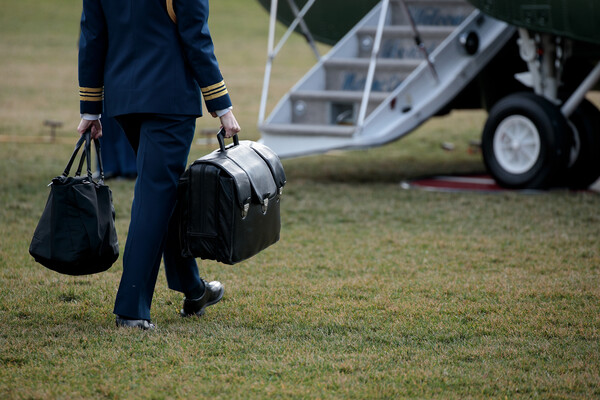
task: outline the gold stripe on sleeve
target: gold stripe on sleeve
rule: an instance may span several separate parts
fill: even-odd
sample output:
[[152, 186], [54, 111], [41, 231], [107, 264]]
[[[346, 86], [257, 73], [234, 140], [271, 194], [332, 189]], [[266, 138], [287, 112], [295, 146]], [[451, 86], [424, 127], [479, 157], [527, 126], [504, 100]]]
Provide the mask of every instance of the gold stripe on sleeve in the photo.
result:
[[221, 87], [225, 87], [225, 85], [224, 81], [221, 81], [221, 82], [202, 88], [201, 89], [202, 93], [205, 94]]
[[102, 101], [103, 99], [103, 97], [93, 97], [85, 96], [81, 95], [80, 98], [81, 101]]
[[224, 89], [220, 91], [211, 95], [204, 95], [204, 97], [205, 101], [212, 100], [223, 96], [227, 94], [228, 94], [228, 92], [226, 88], [222, 88]]
[[94, 88], [80, 87], [80, 92], [93, 93], [99, 93], [103, 92], [103, 88]]
[[223, 90], [226, 90], [226, 87], [224, 86], [222, 86], [218, 88], [210, 91], [203, 92], [203, 96], [212, 96], [214, 94]]
[[102, 101], [104, 96], [103, 95], [103, 88], [94, 88], [80, 87], [79, 93], [80, 95], [80, 100], [83, 101]]

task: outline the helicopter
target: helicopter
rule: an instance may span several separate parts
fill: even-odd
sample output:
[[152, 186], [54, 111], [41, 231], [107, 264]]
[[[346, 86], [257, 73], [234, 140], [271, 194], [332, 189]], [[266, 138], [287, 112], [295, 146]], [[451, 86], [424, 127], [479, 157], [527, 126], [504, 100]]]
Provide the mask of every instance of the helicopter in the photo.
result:
[[[600, 109], [585, 96], [600, 87], [600, 4], [590, 0], [386, 0], [257, 0], [270, 14], [269, 49], [258, 122], [262, 142], [273, 149], [281, 158], [297, 157], [337, 150], [366, 148], [385, 145], [410, 133], [427, 120], [460, 109], [485, 109], [487, 118], [481, 134], [481, 150], [486, 169], [499, 185], [508, 188], [546, 189], [552, 187], [586, 188], [600, 178]], [[271, 66], [282, 45], [292, 32], [302, 33], [315, 53], [317, 63], [280, 100], [267, 117], [266, 112]], [[277, 20], [289, 28], [275, 48], [275, 27]], [[331, 50], [325, 55], [318, 54], [316, 42], [332, 45]]]

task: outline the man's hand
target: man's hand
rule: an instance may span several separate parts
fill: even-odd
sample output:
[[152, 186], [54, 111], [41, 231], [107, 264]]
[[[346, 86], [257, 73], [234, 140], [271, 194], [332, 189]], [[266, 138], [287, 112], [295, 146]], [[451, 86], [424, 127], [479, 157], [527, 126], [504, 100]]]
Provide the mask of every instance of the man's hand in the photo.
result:
[[77, 129], [80, 135], [84, 134], [91, 126], [91, 139], [97, 139], [102, 136], [102, 126], [100, 120], [91, 120], [81, 119], [81, 120]]
[[241, 131], [241, 129], [232, 111], [227, 112], [227, 113], [220, 117], [221, 127], [225, 129], [225, 137], [230, 138]]

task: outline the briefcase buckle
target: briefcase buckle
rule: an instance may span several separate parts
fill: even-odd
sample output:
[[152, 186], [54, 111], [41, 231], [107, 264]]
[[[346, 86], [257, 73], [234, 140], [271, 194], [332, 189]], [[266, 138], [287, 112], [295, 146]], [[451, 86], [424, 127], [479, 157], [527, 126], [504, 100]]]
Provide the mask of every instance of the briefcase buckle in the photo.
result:
[[269, 200], [268, 198], [264, 198], [262, 204], [262, 213], [265, 214], [267, 213], [268, 206]]
[[241, 212], [242, 219], [246, 218], [247, 215], [249, 211], [250, 205], [251, 204], [247, 203], [243, 205], [242, 214]]

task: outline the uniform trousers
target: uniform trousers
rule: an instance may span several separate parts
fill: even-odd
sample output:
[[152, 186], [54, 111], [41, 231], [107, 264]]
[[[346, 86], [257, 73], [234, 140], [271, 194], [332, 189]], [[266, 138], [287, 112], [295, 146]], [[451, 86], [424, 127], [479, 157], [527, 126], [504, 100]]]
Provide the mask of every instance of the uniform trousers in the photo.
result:
[[200, 278], [195, 258], [183, 258], [181, 255], [175, 218], [171, 219], [176, 203], [176, 193], [178, 181], [185, 169], [194, 133], [196, 116], [188, 116], [145, 114], [130, 114], [116, 117], [124, 131], [136, 154], [136, 165], [138, 176], [135, 185], [130, 224], [123, 256], [123, 272], [115, 302], [114, 313], [122, 317], [150, 320], [150, 308], [162, 257], [169, 288], [184, 293], [193, 293], [204, 289], [204, 284]]

